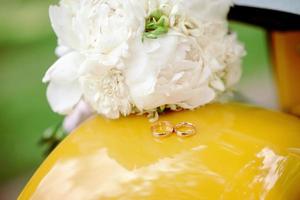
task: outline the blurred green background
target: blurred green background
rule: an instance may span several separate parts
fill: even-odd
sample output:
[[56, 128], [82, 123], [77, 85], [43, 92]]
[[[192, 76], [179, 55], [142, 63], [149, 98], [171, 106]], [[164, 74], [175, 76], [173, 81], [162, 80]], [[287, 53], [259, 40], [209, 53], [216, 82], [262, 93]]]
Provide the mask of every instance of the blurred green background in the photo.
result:
[[45, 0], [41, 1], [33, 0], [1, 0], [0, 13], [0, 107], [0, 139], [1, 143], [0, 148], [0, 185], [12, 178], [33, 170], [42, 160], [41, 148], [37, 144], [43, 130], [52, 124], [57, 122], [59, 117], [51, 112], [48, 106], [45, 96], [45, 86], [41, 83], [41, 79], [45, 71], [56, 59], [53, 52], [56, 44], [56, 40], [55, 36], [52, 32], [48, 18], [48, 7], [50, 3], [55, 1]]
[[[54, 52], [56, 44], [56, 37], [52, 31], [48, 17], [48, 8], [51, 3], [55, 3], [55, 0], [0, 0], [0, 96], [0, 178], [0, 199], [6, 199], [1, 192], [1, 186], [7, 191], [7, 185], [19, 177], [25, 176], [22, 183], [17, 187], [14, 195], [18, 193], [23, 184], [41, 162], [43, 158], [42, 148], [37, 145], [43, 131], [48, 127], [58, 122], [61, 118], [50, 110], [45, 96], [46, 86], [42, 84], [41, 80], [45, 71], [56, 59]], [[238, 32], [240, 40], [245, 44], [248, 53], [244, 61], [244, 74], [241, 83], [238, 88], [244, 96], [252, 97], [252, 102], [263, 105], [272, 104], [269, 100], [274, 99], [272, 95], [267, 99], [254, 98], [260, 93], [264, 94], [266, 90], [272, 90], [273, 86], [268, 56], [267, 35], [265, 31], [260, 28], [233, 22], [231, 22], [231, 28]], [[255, 77], [255, 84], [252, 83]]]

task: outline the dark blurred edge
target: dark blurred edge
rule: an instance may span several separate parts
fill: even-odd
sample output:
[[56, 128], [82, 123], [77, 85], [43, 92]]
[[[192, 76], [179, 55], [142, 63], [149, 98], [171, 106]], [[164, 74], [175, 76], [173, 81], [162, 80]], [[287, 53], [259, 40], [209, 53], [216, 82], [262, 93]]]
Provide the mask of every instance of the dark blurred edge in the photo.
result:
[[269, 30], [277, 30], [281, 31], [292, 30], [300, 30], [300, 15], [274, 10], [251, 7], [234, 5], [236, 6], [232, 7], [229, 13], [229, 18], [230, 20], [239, 21], [243, 22], [260, 26], [265, 28]]

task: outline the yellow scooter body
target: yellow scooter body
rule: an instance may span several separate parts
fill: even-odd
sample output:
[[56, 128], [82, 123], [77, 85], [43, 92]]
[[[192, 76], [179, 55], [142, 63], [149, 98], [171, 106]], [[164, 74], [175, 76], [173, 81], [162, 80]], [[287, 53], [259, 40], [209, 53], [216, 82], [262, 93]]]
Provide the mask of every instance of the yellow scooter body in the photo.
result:
[[160, 121], [166, 120], [175, 124], [179, 122], [191, 122], [197, 127], [197, 134], [188, 138], [180, 138], [175, 135], [162, 139], [157, 139], [152, 136], [150, 129], [151, 125], [146, 117], [140, 116], [135, 116], [113, 120], [108, 120], [101, 117], [94, 117], [83, 124], [62, 142], [44, 162], [29, 182], [19, 197], [19, 200], [96, 200], [100, 199], [143, 200], [197, 200], [201, 199], [212, 200], [216, 199], [229, 200], [265, 199], [274, 200], [300, 200], [300, 120], [295, 117], [258, 108], [237, 104], [215, 104], [200, 108], [194, 111], [184, 111], [165, 114], [160, 117]]

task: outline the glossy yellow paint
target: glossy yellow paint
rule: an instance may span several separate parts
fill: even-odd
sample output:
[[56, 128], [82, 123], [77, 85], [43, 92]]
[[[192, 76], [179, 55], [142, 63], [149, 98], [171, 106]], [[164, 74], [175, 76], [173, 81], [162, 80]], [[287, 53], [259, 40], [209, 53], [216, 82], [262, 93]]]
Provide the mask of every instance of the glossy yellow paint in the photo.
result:
[[46, 160], [37, 171], [21, 194], [18, 200], [60, 200], [124, 199], [137, 200], [143, 199], [160, 200], [170, 199], [183, 200], [204, 199], [245, 200], [249, 199], [292, 200], [300, 200], [300, 120], [295, 117], [258, 108], [237, 104], [214, 104], [196, 110], [170, 113], [161, 116], [160, 120], [166, 120], [176, 123], [186, 121], [194, 124], [197, 129], [197, 135], [183, 139], [179, 138], [175, 135], [160, 140], [153, 137], [150, 131], [151, 125], [145, 117], [139, 116], [134, 116], [113, 121], [95, 117], [86, 122], [66, 139], [62, 143]]

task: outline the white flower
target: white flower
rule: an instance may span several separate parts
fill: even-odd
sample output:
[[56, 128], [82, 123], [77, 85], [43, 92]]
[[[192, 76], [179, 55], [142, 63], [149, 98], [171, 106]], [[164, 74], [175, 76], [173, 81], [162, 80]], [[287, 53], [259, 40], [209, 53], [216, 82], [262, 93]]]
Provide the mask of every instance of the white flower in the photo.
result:
[[[141, 110], [150, 110], [159, 106], [164, 105], [176, 104], [184, 108], [192, 109], [205, 104], [213, 100], [216, 96], [214, 90], [209, 87], [209, 78], [212, 72], [211, 72], [209, 67], [204, 65], [203, 59], [201, 55], [201, 50], [194, 38], [173, 34], [172, 32], [165, 36], [149, 43], [141, 44], [144, 49], [141, 51], [141, 47], [136, 49], [140, 52], [136, 52], [139, 59], [135, 59], [133, 63], [129, 63], [128, 66], [132, 66], [126, 71], [126, 79], [130, 89], [132, 99], [135, 105]], [[152, 50], [150, 46], [156, 46]]]
[[61, 0], [60, 5], [50, 7], [50, 16], [52, 25], [58, 37], [59, 46], [55, 52], [61, 57], [48, 71], [44, 78], [44, 82], [49, 82], [47, 96], [53, 110], [61, 114], [70, 114], [80, 101], [87, 104], [97, 113], [113, 119], [136, 112], [153, 114], [159, 107], [193, 109], [219, 99], [223, 94], [237, 83], [241, 75], [241, 58], [244, 54], [244, 48], [238, 42], [235, 34], [229, 34], [226, 16], [232, 4], [232, 0]]
[[[49, 82], [47, 93], [48, 100], [53, 110], [61, 114], [69, 114], [86, 93], [88, 95], [85, 99], [90, 100], [88, 91], [84, 91], [85, 81], [81, 82], [79, 80], [83, 77], [87, 77], [91, 75], [84, 74], [89, 72], [91, 62], [94, 70], [103, 72], [98, 77], [94, 76], [91, 80], [97, 81], [103, 79], [102, 75], [112, 67], [118, 68], [122, 68], [122, 58], [127, 56], [127, 52], [130, 47], [130, 42], [142, 34], [144, 27], [144, 13], [141, 5], [137, 2], [133, 2], [130, 0], [62, 0], [59, 6], [54, 6], [50, 7], [50, 18], [54, 29], [58, 37], [59, 45], [56, 51], [61, 58], [48, 70], [43, 80], [45, 82]], [[115, 112], [109, 114], [102, 105], [101, 109], [97, 106], [97, 111], [102, 114], [107, 113], [107, 117], [113, 117], [117, 116], [115, 107], [111, 109]], [[120, 112], [125, 114], [129, 111], [122, 109], [125, 107], [120, 107]], [[90, 101], [91, 104], [95, 106], [95, 102]], [[117, 87], [122, 85], [115, 85]]]
[[84, 56], [80, 55], [80, 53], [72, 52], [67, 54], [61, 58], [55, 63], [50, 68], [47, 72], [43, 79], [43, 82], [49, 82], [47, 93], [47, 97], [51, 107], [53, 111], [64, 115], [70, 113], [82, 97], [82, 92], [80, 87], [79, 78], [80, 76], [79, 71], [80, 67], [84, 61]]
[[70, 114], [74, 108], [82, 98], [97, 112], [109, 118], [118, 118], [120, 113], [127, 116], [131, 111], [131, 105], [127, 86], [125, 85], [123, 76], [120, 70], [101, 65], [96, 60], [85, 60], [76, 53], [69, 53], [60, 59], [49, 69], [44, 78], [44, 81], [50, 81], [47, 92], [47, 96], [51, 106], [54, 111], [63, 114]]
[[53, 28], [59, 39], [59, 45], [67, 48], [98, 60], [103, 64], [108, 65], [114, 65], [119, 64], [120, 57], [125, 56], [129, 47], [128, 43], [131, 38], [143, 31], [144, 25], [144, 14], [139, 3], [135, 2], [134, 4], [129, 0], [62, 0], [59, 6], [50, 6], [50, 17]]
[[241, 71], [240, 62], [241, 58], [244, 54], [244, 49], [237, 41], [234, 34], [228, 34], [226, 16], [232, 1], [224, 0], [191, 0], [187, 1], [171, 0], [155, 0], [147, 7], [148, 13], [156, 9], [163, 9], [171, 19], [171, 30], [165, 35], [155, 40], [148, 39], [143, 42], [138, 41], [133, 45], [131, 54], [135, 55], [135, 59], [128, 61], [126, 65], [128, 68], [125, 72], [126, 79], [134, 105], [141, 110], [152, 110], [157, 107], [163, 105], [177, 105], [183, 108], [192, 109], [217, 100], [220, 95], [240, 80]]
[[97, 72], [87, 74], [81, 77], [80, 80], [85, 99], [92, 107], [96, 111], [101, 114], [109, 118], [114, 119], [119, 118], [121, 114], [125, 116], [131, 113], [131, 109], [130, 98], [129, 94], [128, 89], [124, 81], [125, 81], [121, 71], [114, 68], [108, 70], [99, 68]]
[[[196, 26], [201, 27], [205, 23], [226, 23], [226, 19], [230, 6], [234, 4], [232, 0], [148, 0], [148, 3], [145, 9], [147, 10], [148, 14], [154, 10], [159, 9], [169, 16], [170, 20], [170, 27], [179, 31], [186, 33], [184, 34], [189, 34], [196, 35], [199, 33], [195, 30]], [[212, 36], [213, 37], [219, 34], [215, 32]], [[227, 31], [227, 27], [224, 27], [223, 31]]]

